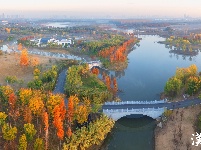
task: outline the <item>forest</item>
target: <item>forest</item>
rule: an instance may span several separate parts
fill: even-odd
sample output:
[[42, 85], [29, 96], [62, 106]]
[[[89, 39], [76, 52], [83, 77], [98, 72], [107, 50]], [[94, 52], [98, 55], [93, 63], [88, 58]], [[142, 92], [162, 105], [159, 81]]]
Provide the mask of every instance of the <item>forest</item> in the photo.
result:
[[[18, 45], [21, 53], [20, 54], [19, 67], [26, 69], [26, 67], [33, 67], [33, 79], [28, 83], [26, 88], [15, 89], [11, 86], [18, 80], [13, 77], [6, 78], [8, 84], [0, 86], [0, 136], [0, 149], [11, 150], [24, 150], [31, 149], [38, 150], [57, 149], [76, 150], [78, 149], [83, 150], [100, 144], [111, 130], [114, 124], [114, 121], [99, 112], [102, 104], [106, 101], [112, 98], [118, 89], [117, 85], [116, 78], [111, 79], [111, 78], [105, 74], [101, 76], [104, 80], [98, 78], [99, 70], [100, 69], [94, 68], [92, 70], [88, 69], [88, 65], [76, 65], [77, 62], [70, 60], [64, 60], [44, 71], [41, 67], [37, 59], [30, 61], [27, 50]], [[68, 69], [66, 87], [66, 95], [62, 94], [55, 94], [52, 92], [55, 86], [59, 74], [66, 66]]]

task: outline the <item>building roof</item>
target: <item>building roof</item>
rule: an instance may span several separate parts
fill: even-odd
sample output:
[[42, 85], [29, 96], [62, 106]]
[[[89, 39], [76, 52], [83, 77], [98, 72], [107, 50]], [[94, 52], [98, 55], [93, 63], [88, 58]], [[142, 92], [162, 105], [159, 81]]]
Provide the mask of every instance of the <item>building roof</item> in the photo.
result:
[[48, 42], [51, 38], [41, 38], [40, 43], [47, 44]]

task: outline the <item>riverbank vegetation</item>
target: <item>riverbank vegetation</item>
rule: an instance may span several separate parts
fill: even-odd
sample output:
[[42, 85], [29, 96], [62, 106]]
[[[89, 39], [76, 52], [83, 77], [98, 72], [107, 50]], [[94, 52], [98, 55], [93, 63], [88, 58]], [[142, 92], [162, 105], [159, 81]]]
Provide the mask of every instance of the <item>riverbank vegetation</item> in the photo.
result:
[[165, 44], [170, 48], [172, 49], [172, 46], [176, 47], [172, 51], [172, 52], [180, 54], [189, 55], [197, 55], [197, 50], [200, 49], [201, 45], [201, 34], [190, 34], [189, 36], [181, 37], [170, 36], [169, 38], [166, 38], [166, 40], [162, 42], [158, 42], [164, 44]]
[[[114, 36], [109, 39], [105, 39], [98, 41], [88, 42], [84, 44], [82, 51], [92, 56], [99, 57], [104, 67], [109, 69], [118, 71], [119, 70], [124, 70], [127, 65], [127, 55], [130, 48], [131, 50], [131, 46], [132, 46], [138, 42], [138, 39], [132, 36], [128, 38], [127, 36], [127, 38], [123, 36], [115, 35], [117, 36]], [[124, 66], [124, 69], [121, 67]]]
[[191, 96], [197, 94], [199, 91], [200, 93], [201, 85], [201, 78], [199, 73], [198, 75], [197, 66], [193, 64], [187, 68], [177, 68], [176, 72], [174, 76], [168, 79], [164, 88], [164, 92], [166, 96], [173, 97], [180, 95], [182, 95], [187, 94]]
[[106, 101], [112, 100], [113, 96], [115, 96], [118, 89], [117, 85], [116, 78], [111, 78], [103, 72], [101, 81], [98, 77], [99, 72], [97, 68], [93, 68], [92, 71], [89, 70], [88, 65], [84, 64], [85, 65], [73, 66], [68, 69], [66, 80], [65, 89], [67, 96], [76, 94], [79, 98], [87, 97], [91, 99], [93, 104], [100, 105], [104, 103]]

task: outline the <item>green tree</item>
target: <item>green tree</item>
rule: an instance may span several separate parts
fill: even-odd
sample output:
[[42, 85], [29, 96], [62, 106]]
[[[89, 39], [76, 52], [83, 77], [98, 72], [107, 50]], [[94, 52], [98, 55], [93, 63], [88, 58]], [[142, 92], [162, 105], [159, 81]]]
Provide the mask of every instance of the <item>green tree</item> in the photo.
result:
[[171, 96], [176, 96], [180, 90], [182, 86], [182, 81], [179, 79], [175, 77], [170, 78], [168, 81], [167, 81], [164, 89], [165, 93]]
[[188, 79], [187, 84], [187, 92], [189, 95], [193, 95], [194, 94], [199, 90], [200, 86], [200, 79], [199, 78], [195, 76], [192, 76]]
[[69, 89], [70, 93], [73, 94], [77, 94], [79, 87], [81, 87], [83, 83], [81, 77], [81, 75], [79, 73], [80, 68], [77, 67], [77, 66], [73, 66], [69, 68], [68, 71], [67, 80], [67, 84], [66, 89]]
[[33, 138], [36, 133], [36, 131], [33, 124], [27, 123], [28, 124], [24, 124], [24, 129], [27, 140], [29, 141], [33, 140]]

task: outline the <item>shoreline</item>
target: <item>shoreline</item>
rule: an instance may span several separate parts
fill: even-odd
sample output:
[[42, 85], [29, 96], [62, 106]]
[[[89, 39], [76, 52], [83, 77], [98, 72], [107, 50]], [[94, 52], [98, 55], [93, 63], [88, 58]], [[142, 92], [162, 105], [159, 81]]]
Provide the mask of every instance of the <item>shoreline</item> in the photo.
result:
[[[201, 148], [192, 145], [192, 139], [191, 141], [192, 134], [194, 134], [199, 131], [196, 131], [195, 125], [197, 121], [197, 117], [201, 112], [201, 106], [199, 105], [192, 105], [194, 106], [189, 106], [185, 108], [182, 108], [174, 109], [171, 114], [167, 117], [165, 122], [164, 116], [159, 119], [161, 120], [156, 121], [156, 126], [154, 130], [154, 149], [157, 150], [162, 150], [160, 149], [167, 150], [171, 150], [175, 149], [176, 150], [181, 150], [186, 149], [197, 150]], [[161, 125], [161, 127], [159, 127], [159, 122]]]

